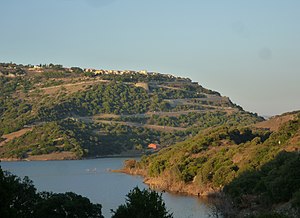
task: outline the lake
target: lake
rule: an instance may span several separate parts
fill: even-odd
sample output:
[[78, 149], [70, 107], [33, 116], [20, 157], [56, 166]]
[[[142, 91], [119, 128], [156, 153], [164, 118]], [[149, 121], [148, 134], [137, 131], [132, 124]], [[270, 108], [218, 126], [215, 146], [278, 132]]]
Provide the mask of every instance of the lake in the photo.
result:
[[[38, 191], [64, 192], [71, 191], [89, 198], [94, 203], [98, 203], [102, 204], [102, 212], [105, 218], [111, 217], [110, 209], [115, 209], [121, 204], [125, 203], [126, 194], [132, 189], [137, 186], [140, 188], [147, 188], [140, 176], [132, 176], [120, 173], [115, 173], [109, 172], [109, 169], [120, 169], [127, 158], [98, 158], [100, 159], [79, 160], [57, 161], [41, 161], [7, 162], [0, 162], [2, 169], [7, 170], [20, 177], [28, 176], [34, 183]], [[162, 193], [167, 209], [173, 212], [175, 218], [191, 218], [195, 217], [200, 218], [208, 218], [210, 210], [206, 203], [195, 197], [166, 193]]]

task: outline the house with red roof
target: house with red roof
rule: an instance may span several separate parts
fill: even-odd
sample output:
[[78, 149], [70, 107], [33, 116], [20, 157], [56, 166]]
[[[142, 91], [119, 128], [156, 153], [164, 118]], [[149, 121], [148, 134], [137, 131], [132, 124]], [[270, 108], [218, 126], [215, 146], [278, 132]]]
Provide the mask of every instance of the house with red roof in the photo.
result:
[[160, 149], [160, 146], [161, 145], [152, 143], [148, 145], [148, 149], [151, 149], [156, 150]]

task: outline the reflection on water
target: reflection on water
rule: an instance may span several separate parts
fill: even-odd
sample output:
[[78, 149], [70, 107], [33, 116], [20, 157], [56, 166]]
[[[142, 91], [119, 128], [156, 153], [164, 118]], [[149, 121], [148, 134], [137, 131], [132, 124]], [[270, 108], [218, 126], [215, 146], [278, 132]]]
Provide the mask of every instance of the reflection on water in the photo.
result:
[[[94, 203], [101, 203], [103, 208], [102, 211], [105, 217], [111, 217], [110, 209], [116, 209], [119, 205], [124, 203], [126, 194], [136, 186], [143, 188], [148, 187], [142, 182], [142, 178], [138, 176], [130, 176], [125, 174], [109, 172], [109, 169], [118, 169], [122, 167], [123, 161], [127, 158], [103, 158], [101, 159], [62, 161], [49, 161], [15, 162], [1, 162], [0, 164], [3, 170], [7, 170], [21, 177], [28, 176], [32, 180], [39, 191], [65, 192], [70, 191], [80, 194], [87, 197]], [[209, 217], [209, 210], [206, 204], [202, 201], [194, 197], [163, 192], [162, 194], [168, 209], [174, 213], [174, 217], [179, 218], [190, 217], [188, 218], [197, 217], [204, 218]]]

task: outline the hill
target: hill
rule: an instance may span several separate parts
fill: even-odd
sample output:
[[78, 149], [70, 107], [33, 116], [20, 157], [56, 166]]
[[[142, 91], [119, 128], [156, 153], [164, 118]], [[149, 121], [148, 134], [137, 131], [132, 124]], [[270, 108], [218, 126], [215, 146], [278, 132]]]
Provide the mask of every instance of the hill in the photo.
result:
[[231, 126], [238, 125], [250, 125], [264, 119], [254, 114], [246, 112], [239, 106], [232, 103], [228, 97], [221, 96], [218, 92], [207, 89], [189, 79], [166, 74], [142, 71], [131, 71], [84, 69], [77, 67], [68, 68], [54, 64], [34, 66], [9, 63], [1, 63], [0, 68], [0, 159], [74, 159], [119, 154], [126, 152], [143, 153], [149, 143], [156, 143], [166, 147], [194, 136], [204, 129], [224, 124]]
[[293, 120], [297, 118], [297, 112], [290, 112], [288, 113], [284, 113], [284, 114], [271, 117], [269, 119], [262, 122], [256, 123], [254, 126], [258, 128], [263, 128], [268, 129], [272, 131], [278, 131], [281, 126], [285, 123], [289, 121]]
[[[260, 212], [268, 212], [272, 211], [285, 213], [289, 217], [296, 217], [299, 209], [300, 175], [300, 111], [273, 117], [268, 122], [264, 121], [255, 125], [242, 127], [223, 125], [208, 129], [185, 141], [163, 149], [158, 153], [148, 156], [144, 156], [140, 162], [127, 161], [124, 171], [133, 174], [142, 174], [145, 178], [145, 182], [159, 188], [177, 192], [183, 192], [200, 196], [224, 193], [226, 197], [222, 204], [222, 211], [226, 217], [234, 217], [238, 214], [242, 215]], [[234, 202], [230, 207], [232, 214], [228, 214], [229, 208], [227, 202]], [[267, 129], [268, 124], [272, 125]], [[278, 128], [271, 128], [278, 125]], [[228, 207], [224, 209], [224, 205]]]

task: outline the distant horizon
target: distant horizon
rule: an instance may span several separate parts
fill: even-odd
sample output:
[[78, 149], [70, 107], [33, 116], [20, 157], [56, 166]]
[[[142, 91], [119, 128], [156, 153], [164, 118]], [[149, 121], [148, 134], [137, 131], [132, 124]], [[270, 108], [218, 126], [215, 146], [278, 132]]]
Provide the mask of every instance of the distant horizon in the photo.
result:
[[300, 109], [299, 95], [300, 91], [300, 64], [300, 27], [298, 23], [300, 19], [300, 1], [293, 0], [239, 1], [234, 0], [222, 1], [203, 1], [193, 0], [186, 2], [175, 0], [141, 2], [137, 0], [126, 1], [114, 0], [55, 0], [51, 1], [39, 0], [12, 0], [2, 2], [0, 10], [0, 23], [3, 31], [0, 36], [0, 62], [12, 62], [26, 64], [52, 63], [67, 66], [78, 66], [82, 68], [145, 70], [189, 78], [205, 87], [219, 92], [248, 111], [262, 115], [276, 115]]

